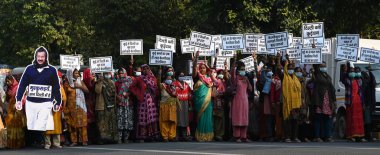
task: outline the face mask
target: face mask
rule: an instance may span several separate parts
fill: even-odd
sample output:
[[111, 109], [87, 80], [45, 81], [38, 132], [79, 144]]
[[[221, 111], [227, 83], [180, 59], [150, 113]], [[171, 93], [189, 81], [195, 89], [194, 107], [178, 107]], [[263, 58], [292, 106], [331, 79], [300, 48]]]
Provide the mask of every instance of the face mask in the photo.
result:
[[141, 76], [141, 72], [135, 72], [135, 76]]
[[348, 74], [349, 78], [355, 78], [356, 77], [356, 73], [355, 72], [351, 72]]
[[244, 71], [239, 71], [239, 75], [244, 76], [246, 75], [246, 72]]
[[219, 74], [218, 77], [219, 79], [223, 79], [224, 75], [223, 74]]
[[281, 70], [282, 74], [284, 71], [282, 68]]
[[302, 78], [303, 76], [304, 75], [300, 72], [296, 72], [296, 76], [299, 78]]
[[362, 76], [361, 73], [356, 73], [356, 77], [359, 78], [363, 77]]
[[212, 77], [214, 77], [214, 79], [217, 75], [217, 73], [212, 73]]
[[172, 84], [172, 80], [165, 80], [165, 82], [167, 85], [171, 85]]
[[167, 76], [173, 76], [173, 72], [167, 72]]
[[181, 82], [185, 81], [184, 80], [184, 77], [180, 77], [177, 79]]
[[320, 67], [320, 71], [324, 73], [328, 72], [327, 71], [327, 68], [326, 67], [322, 67], [321, 69]]
[[267, 78], [268, 76], [269, 78], [273, 76], [273, 72], [268, 72], [267, 74]]
[[292, 75], [294, 72], [294, 70], [288, 70], [288, 74]]
[[108, 75], [104, 75], [104, 76], [106, 79], [110, 79], [111, 77], [111, 75], [107, 74]]

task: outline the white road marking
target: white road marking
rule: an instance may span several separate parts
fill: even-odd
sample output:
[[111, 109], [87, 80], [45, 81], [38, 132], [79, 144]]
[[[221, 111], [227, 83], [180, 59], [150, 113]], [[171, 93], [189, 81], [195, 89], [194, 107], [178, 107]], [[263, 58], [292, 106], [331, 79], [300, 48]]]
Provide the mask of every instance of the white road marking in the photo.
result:
[[98, 150], [115, 151], [123, 151], [140, 152], [158, 153], [165, 153], [182, 154], [192, 154], [209, 155], [242, 155], [240, 154], [229, 154], [219, 153], [201, 152], [197, 152], [181, 151], [177, 151], [163, 150], [159, 150], [141, 149], [127, 149], [109, 148], [101, 148], [83, 147], [67, 147], [70, 148], [76, 149], [93, 150]]

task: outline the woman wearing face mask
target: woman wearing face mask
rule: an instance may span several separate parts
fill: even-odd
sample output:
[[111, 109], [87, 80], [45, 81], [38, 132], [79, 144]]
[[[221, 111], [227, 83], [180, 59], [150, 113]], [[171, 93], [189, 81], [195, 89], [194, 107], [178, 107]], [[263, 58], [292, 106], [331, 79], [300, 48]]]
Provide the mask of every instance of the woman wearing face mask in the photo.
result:
[[116, 101], [116, 89], [114, 84], [111, 78], [111, 73], [110, 73], [105, 72], [103, 77], [99, 74], [96, 75], [98, 75], [98, 79], [95, 85], [96, 101], [96, 106], [95, 106], [97, 122], [97, 127], [99, 131], [100, 134], [99, 139], [99, 144], [110, 143], [117, 143], [119, 138], [119, 136], [117, 130], [117, 124]]
[[309, 116], [309, 111], [310, 101], [308, 92], [307, 87], [307, 82], [308, 82], [301, 68], [300, 67], [296, 67], [295, 70], [295, 74], [301, 84], [301, 106], [299, 116], [299, 121], [300, 125], [299, 126], [300, 130], [299, 135], [300, 133], [299, 138], [301, 138], [301, 140], [306, 142], [310, 142], [310, 140], [308, 139], [312, 138], [311, 128], [312, 128], [310, 123]]
[[146, 140], [151, 141], [155, 141], [158, 137], [159, 132], [158, 129], [158, 120], [157, 103], [156, 96], [158, 96], [159, 90], [158, 91], [157, 80], [147, 64], [141, 66], [142, 70], [142, 75], [135, 78], [130, 88], [131, 93], [137, 98], [138, 105], [137, 112], [137, 122], [135, 132], [136, 130], [136, 138], [140, 140], [140, 142], [144, 142]]
[[72, 144], [69, 146], [78, 146], [78, 136], [82, 138], [81, 142], [83, 146], [86, 146], [88, 141], [87, 134], [87, 110], [84, 93], [88, 93], [88, 90], [85, 84], [80, 79], [80, 75], [78, 69], [67, 69], [67, 76], [68, 82], [64, 83], [64, 88], [67, 96], [67, 101], [66, 108], [68, 110], [65, 114], [69, 128], [70, 136]]
[[212, 141], [214, 136], [213, 127], [213, 120], [212, 113], [213, 113], [211, 96], [212, 92], [212, 88], [214, 84], [215, 79], [211, 76], [210, 70], [206, 64], [200, 63], [198, 66], [197, 63], [199, 55], [199, 51], [197, 51], [195, 58], [193, 62], [193, 73], [192, 75], [195, 82], [194, 87], [194, 97], [193, 95], [194, 102], [194, 106], [196, 115], [195, 116], [197, 120], [197, 126], [195, 134], [196, 141], [206, 142], [204, 141]]
[[87, 88], [88, 88], [89, 92], [85, 94], [85, 98], [87, 106], [87, 126], [89, 143], [92, 144], [97, 142], [98, 134], [96, 131], [96, 125], [95, 106], [95, 101], [96, 97], [95, 90], [95, 84], [96, 80], [95, 73], [91, 73], [91, 72], [90, 68], [88, 68], [83, 71], [83, 81]]
[[292, 139], [296, 142], [301, 142], [298, 138], [298, 120], [299, 110], [301, 106], [301, 84], [296, 75], [294, 72], [294, 64], [289, 64], [288, 60], [286, 60], [285, 63], [284, 72], [284, 76], [282, 88], [283, 96], [283, 115], [285, 131], [285, 135], [286, 137], [285, 142], [291, 142], [291, 138]]
[[176, 89], [173, 83], [174, 78], [172, 78], [174, 74], [173, 68], [170, 66], [166, 68], [163, 77], [164, 80], [162, 84], [161, 81], [161, 75], [162, 71], [161, 66], [159, 72], [159, 77], [158, 81], [160, 84], [160, 91], [161, 93], [159, 107], [159, 124], [161, 135], [163, 139], [163, 142], [174, 141], [176, 140], [177, 114], [177, 105], [179, 105], [179, 101], [177, 97]]
[[[361, 96], [363, 95], [362, 92], [362, 82], [360, 74], [357, 74], [361, 71], [358, 69], [355, 70], [353, 67], [349, 68], [349, 72], [345, 74], [344, 79], [343, 81], [342, 81], [345, 86], [346, 94], [345, 102], [346, 106], [346, 138], [350, 141], [354, 141], [358, 140], [362, 142], [363, 142], [367, 141], [363, 138], [364, 135], [364, 131], [363, 112]], [[349, 66], [351, 65], [346, 65]]]
[[189, 102], [191, 101], [192, 97], [192, 91], [190, 87], [184, 80], [184, 75], [186, 75], [182, 72], [178, 72], [178, 74], [176, 74], [178, 80], [174, 81], [173, 84], [174, 85], [176, 89], [177, 97], [179, 100], [179, 104], [177, 104], [177, 139], [181, 141], [190, 141], [190, 137], [187, 134], [187, 128], [189, 125]]
[[[234, 136], [236, 142], [239, 143], [243, 141], [244, 142], [251, 142], [247, 139], [248, 117], [248, 108], [249, 110], [248, 101], [248, 92], [253, 90], [248, 79], [246, 76], [245, 67], [244, 63], [240, 61], [237, 62], [237, 68], [235, 63], [234, 65], [232, 71], [232, 80], [236, 88], [236, 93], [232, 101], [231, 108], [231, 115], [233, 130], [233, 138]], [[236, 63], [236, 54], [235, 56], [235, 61]]]
[[[213, 88], [212, 98], [214, 105], [213, 110], [214, 130], [214, 139], [217, 141], [222, 141], [224, 136], [225, 130], [225, 121], [224, 117], [225, 103], [224, 99], [226, 83], [224, 77], [226, 72], [222, 70], [220, 70], [216, 73], [214, 70], [213, 76], [218, 80], [214, 83], [216, 83]], [[227, 69], [226, 66], [225, 69]], [[227, 74], [226, 77], [228, 76]]]

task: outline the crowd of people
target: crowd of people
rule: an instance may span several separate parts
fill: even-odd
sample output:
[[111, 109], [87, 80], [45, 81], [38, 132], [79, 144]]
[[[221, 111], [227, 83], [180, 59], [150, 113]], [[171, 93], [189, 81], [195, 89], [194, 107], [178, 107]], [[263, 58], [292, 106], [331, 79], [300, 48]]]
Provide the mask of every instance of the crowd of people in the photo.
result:
[[[218, 141], [234, 141], [238, 143], [255, 141], [314, 142], [333, 142], [333, 118], [336, 113], [336, 102], [335, 89], [325, 63], [313, 65], [307, 72], [306, 67], [296, 66], [293, 62], [278, 55], [268, 60], [261, 69], [257, 65], [257, 56], [253, 54], [255, 70], [250, 72], [246, 72], [244, 63], [236, 60], [236, 55], [230, 71], [225, 63], [225, 69], [215, 69], [215, 63], [210, 67], [206, 64], [198, 62], [199, 52], [194, 55], [192, 75], [194, 85], [190, 86], [185, 80], [185, 72], [177, 71], [171, 66], [160, 67], [158, 73], [154, 74], [148, 65], [135, 67], [132, 60], [128, 67], [118, 69], [117, 73], [108, 72], [104, 73], [94, 73], [89, 69], [85, 69], [82, 76], [78, 69], [69, 69], [64, 73], [58, 72], [61, 98], [57, 99], [60, 107], [53, 111], [54, 128], [45, 132], [26, 130], [27, 123], [25, 110], [16, 110], [18, 101], [23, 102], [23, 106], [28, 108], [29, 101], [19, 93], [25, 93], [17, 90], [23, 85], [10, 75], [6, 76], [6, 102], [0, 104], [1, 123], [5, 125], [7, 131], [6, 140], [7, 148], [15, 149], [30, 145], [42, 146], [46, 149], [53, 147], [62, 148], [63, 145], [71, 146], [95, 144], [108, 144], [138, 142], [152, 142], [197, 141], [201, 142]], [[370, 116], [375, 100], [374, 95], [376, 82], [370, 68], [366, 71], [362, 71], [358, 68], [352, 68], [348, 62], [341, 75], [340, 80], [346, 87], [347, 126], [346, 138], [351, 141], [371, 141]]]

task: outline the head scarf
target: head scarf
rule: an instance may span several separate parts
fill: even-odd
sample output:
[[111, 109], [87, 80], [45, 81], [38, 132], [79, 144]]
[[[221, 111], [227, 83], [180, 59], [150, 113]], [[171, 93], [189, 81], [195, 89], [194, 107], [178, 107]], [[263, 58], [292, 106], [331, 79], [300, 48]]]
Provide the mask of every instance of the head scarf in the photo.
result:
[[[201, 71], [201, 66], [206, 64], [202, 63], [199, 63], [198, 70], [198, 76], [200, 80], [208, 86], [211, 86], [212, 85], [212, 81], [210, 77], [206, 77], [207, 73], [206, 75], [201, 74], [200, 69]], [[208, 68], [207, 67], [206, 72], [208, 72], [211, 70]]]
[[88, 68], [84, 70], [83, 75], [83, 81], [86, 85], [87, 86], [93, 85], [92, 84], [92, 74], [90, 69]]
[[9, 75], [11, 78], [12, 76], [11, 82], [12, 80], [12, 85], [8, 87], [7, 94], [8, 96], [12, 97], [16, 96], [17, 91], [18, 87], [18, 83], [17, 81], [13, 76]]
[[74, 80], [75, 80], [73, 76], [74, 69], [68, 69], [66, 74], [67, 76], [67, 77], [70, 87], [74, 88]]

